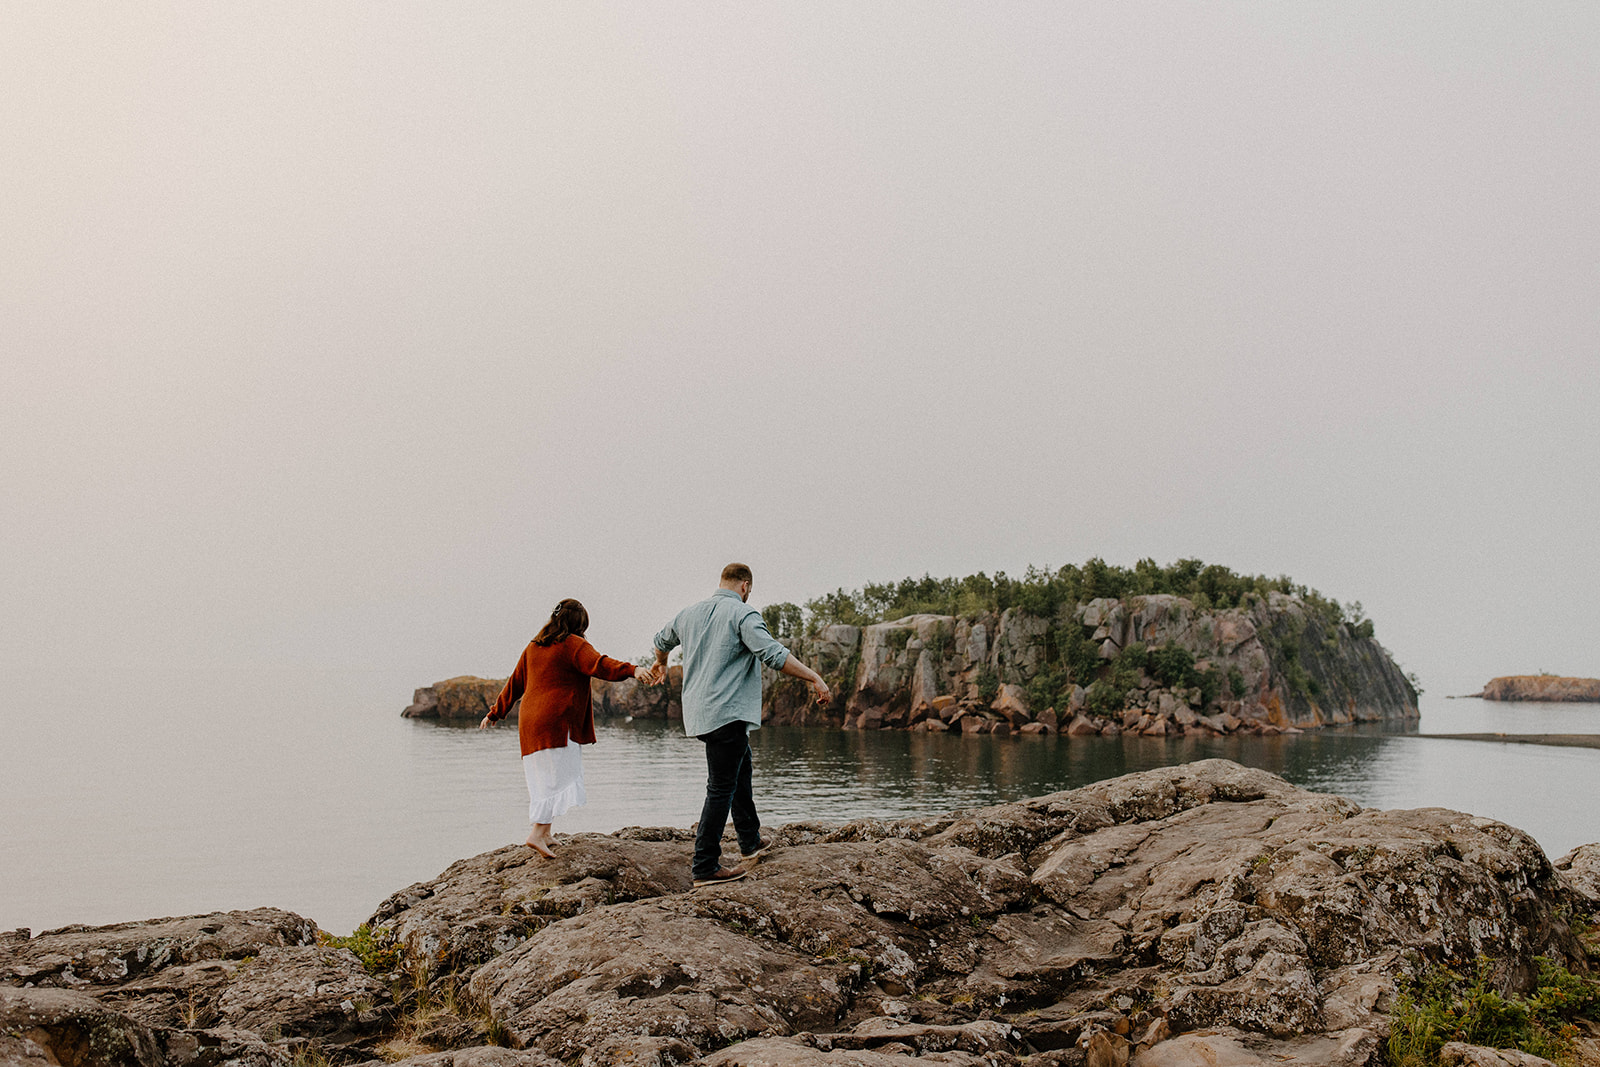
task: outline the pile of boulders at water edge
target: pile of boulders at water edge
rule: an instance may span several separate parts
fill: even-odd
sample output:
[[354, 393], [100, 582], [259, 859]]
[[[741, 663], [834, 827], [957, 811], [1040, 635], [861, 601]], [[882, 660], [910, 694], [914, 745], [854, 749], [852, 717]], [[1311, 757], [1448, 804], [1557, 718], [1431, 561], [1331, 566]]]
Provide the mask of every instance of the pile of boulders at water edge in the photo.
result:
[[1236, 732], [1263, 735], [1304, 732], [1298, 728], [1240, 716], [1241, 701], [1223, 701], [1210, 715], [1198, 710], [1202, 703], [1198, 689], [1159, 689], [1147, 678], [1129, 697], [1127, 707], [1118, 714], [1091, 714], [1086, 706], [1087, 691], [1076, 685], [1061, 712], [1053, 706], [1033, 714], [1021, 685], [1001, 684], [995, 697], [987, 702], [977, 695], [958, 700], [951, 696], [934, 697], [920, 716], [900, 715], [873, 707], [845, 720], [844, 729], [872, 729], [897, 726], [913, 730], [975, 734], [1049, 734], [1058, 732], [1072, 736], [1118, 736], [1125, 733], [1153, 737], [1178, 736], [1219, 736]]
[[[1381, 1064], [1408, 979], [1440, 966], [1479, 972], [1507, 997], [1529, 991], [1545, 965], [1583, 976], [1594, 966], [1584, 928], [1600, 913], [1600, 845], [1584, 846], [1553, 864], [1527, 834], [1495, 821], [1438, 809], [1377, 812], [1223, 760], [1144, 772], [1026, 801], [926, 818], [790, 824], [768, 831], [775, 844], [743, 880], [692, 891], [689, 829], [657, 828], [558, 837], [554, 861], [515, 845], [456, 862], [435, 879], [395, 892], [350, 939], [330, 939], [296, 916], [265, 910], [0, 938], [0, 1062], [87, 1067], [398, 1061], [425, 1067], [704, 1065], [711, 1067], [1003, 1067]], [[1444, 1048], [1448, 1063], [1543, 1063], [1457, 1044]], [[1600, 1049], [1581, 1020], [1565, 1038], [1578, 1058]]]

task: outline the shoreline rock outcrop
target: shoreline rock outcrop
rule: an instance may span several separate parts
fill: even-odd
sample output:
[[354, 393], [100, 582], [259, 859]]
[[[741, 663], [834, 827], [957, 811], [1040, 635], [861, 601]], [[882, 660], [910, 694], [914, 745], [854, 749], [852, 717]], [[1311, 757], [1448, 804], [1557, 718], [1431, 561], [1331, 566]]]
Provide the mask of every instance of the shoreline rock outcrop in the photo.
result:
[[299, 1053], [350, 1063], [381, 1057], [423, 1067], [710, 1065], [717, 1067], [1051, 1067], [1196, 1063], [1377, 1065], [1398, 983], [1425, 966], [1471, 967], [1481, 956], [1502, 992], [1528, 991], [1541, 956], [1581, 974], [1600, 963], [1581, 931], [1600, 914], [1600, 845], [1582, 846], [1552, 865], [1532, 838], [1506, 824], [1441, 809], [1378, 811], [1219, 759], [1133, 774], [1034, 799], [923, 818], [792, 824], [768, 830], [775, 847], [744, 879], [695, 892], [687, 877], [692, 831], [665, 827], [560, 837], [554, 861], [513, 845], [469, 858], [384, 900], [351, 943], [364, 958], [319, 939], [305, 919], [272, 910], [0, 936], [0, 1062], [173, 1067], [235, 1063], [282, 1067]]
[[[431, 718], [462, 721], [478, 721], [485, 715], [498, 697], [505, 684], [505, 679], [487, 679], [469, 675], [452, 678], [415, 690], [412, 703], [402, 711], [402, 718]], [[518, 708], [514, 707], [508, 717], [514, 721]]]
[[1483, 699], [1500, 701], [1567, 702], [1600, 702], [1600, 679], [1543, 675], [1503, 676], [1492, 679], [1478, 695]]

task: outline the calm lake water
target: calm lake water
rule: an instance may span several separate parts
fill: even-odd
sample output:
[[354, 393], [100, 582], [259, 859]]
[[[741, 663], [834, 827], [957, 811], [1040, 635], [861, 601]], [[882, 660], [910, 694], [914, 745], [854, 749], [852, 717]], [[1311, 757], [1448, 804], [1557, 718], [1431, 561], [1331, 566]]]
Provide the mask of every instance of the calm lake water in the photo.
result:
[[[114, 704], [63, 691], [19, 696], [3, 710], [5, 743], [0, 752], [0, 929], [120, 921], [271, 904], [297, 912], [335, 933], [347, 933], [393, 891], [434, 876], [455, 860], [523, 839], [526, 802], [514, 727], [484, 732], [399, 718], [417, 680], [370, 674], [271, 676], [198, 672], [176, 677], [128, 676], [96, 691], [121, 694]], [[1066, 740], [1058, 737], [993, 737], [766, 728], [754, 734], [757, 801], [765, 822], [931, 814], [1067, 789], [1123, 773], [1217, 755], [1270, 770], [1300, 784], [1382, 808], [1448, 807], [1502, 820], [1529, 831], [1552, 856], [1600, 837], [1600, 750], [1435, 739], [1428, 732], [1600, 733], [1600, 705], [1519, 705], [1423, 697], [1422, 734], [1328, 731], [1276, 738]], [[557, 832], [608, 831], [631, 825], [688, 825], [698, 817], [704, 777], [703, 746], [662, 723], [607, 723], [585, 758], [589, 804], [557, 822]]]

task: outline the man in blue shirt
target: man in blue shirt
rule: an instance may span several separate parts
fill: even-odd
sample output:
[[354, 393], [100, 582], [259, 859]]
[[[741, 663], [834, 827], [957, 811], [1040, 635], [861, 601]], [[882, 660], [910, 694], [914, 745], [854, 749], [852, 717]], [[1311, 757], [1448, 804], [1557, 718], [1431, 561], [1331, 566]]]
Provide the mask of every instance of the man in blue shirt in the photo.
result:
[[656, 664], [652, 674], [658, 680], [663, 676], [669, 651], [683, 645], [683, 717], [685, 732], [705, 743], [708, 775], [706, 796], [697, 834], [692, 871], [695, 887], [744, 878], [745, 869], [721, 867], [721, 838], [731, 811], [742, 857], [748, 860], [760, 855], [769, 843], [762, 838], [752, 790], [752, 760], [747, 731], [761, 726], [761, 664], [806, 682], [819, 702], [827, 703], [831, 693], [821, 677], [794, 657], [771, 635], [760, 612], [746, 604], [754, 581], [750, 567], [734, 562], [723, 569], [719, 588], [707, 599], [685, 608], [655, 636]]

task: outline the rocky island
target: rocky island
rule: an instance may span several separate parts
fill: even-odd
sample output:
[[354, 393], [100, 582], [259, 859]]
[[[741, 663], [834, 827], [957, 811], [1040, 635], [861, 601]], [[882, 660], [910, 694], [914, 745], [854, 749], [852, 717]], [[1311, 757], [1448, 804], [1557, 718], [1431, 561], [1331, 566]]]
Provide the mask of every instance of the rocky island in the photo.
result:
[[[843, 591], [805, 605], [775, 604], [764, 610], [770, 630], [827, 680], [835, 696], [827, 707], [814, 706], [800, 682], [768, 671], [764, 678], [764, 719], [770, 723], [857, 729], [899, 728], [970, 733], [1175, 734], [1271, 733], [1364, 722], [1404, 726], [1418, 719], [1417, 688], [1377, 640], [1358, 603], [1347, 608], [1287, 579], [1250, 578], [1190, 560], [1162, 568], [1147, 562], [1129, 570], [1094, 561], [1054, 572], [1030, 571], [1025, 578], [912, 579], [851, 594]], [[680, 719], [681, 672], [674, 668], [665, 686], [595, 682], [596, 715], [647, 719]], [[415, 717], [480, 718], [502, 682], [465, 676], [418, 690], [404, 714]]]
[[1504, 701], [1575, 702], [1600, 702], [1600, 679], [1542, 675], [1506, 676], [1493, 678], [1477, 696], [1487, 700]]
[[669, 1067], [1015, 1067], [1432, 1063], [1531, 1064], [1546, 1059], [1471, 1045], [1473, 1038], [1577, 1062], [1595, 1062], [1600, 965], [1600, 845], [1587, 845], [1552, 863], [1527, 834], [1495, 821], [1439, 809], [1376, 811], [1222, 760], [1205, 760], [1009, 804], [912, 819], [789, 824], [771, 831], [776, 846], [742, 881], [691, 891], [689, 828], [641, 828], [560, 837], [554, 861], [515, 845], [456, 862], [436, 878], [395, 892], [352, 937], [329, 937], [303, 917], [272, 909], [0, 935], [0, 1063], [78, 1067], [278, 1067], [393, 1061], [420, 1067]]

